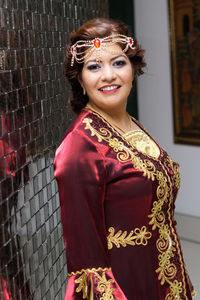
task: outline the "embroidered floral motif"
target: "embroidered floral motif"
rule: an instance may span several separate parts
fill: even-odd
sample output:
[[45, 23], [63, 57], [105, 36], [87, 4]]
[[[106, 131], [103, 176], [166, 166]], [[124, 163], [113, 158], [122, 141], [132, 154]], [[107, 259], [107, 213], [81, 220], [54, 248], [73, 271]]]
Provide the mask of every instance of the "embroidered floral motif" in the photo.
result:
[[148, 242], [148, 239], [150, 239], [152, 235], [149, 231], [148, 233], [146, 226], [143, 226], [141, 229], [137, 228], [135, 230], [131, 230], [131, 231], [127, 236], [127, 231], [122, 232], [122, 230], [119, 230], [119, 231], [115, 233], [115, 229], [112, 227], [111, 227], [107, 230], [111, 233], [107, 236], [108, 248], [110, 251], [113, 247], [113, 245], [114, 243], [117, 248], [120, 248], [120, 246], [126, 247], [128, 245], [134, 246], [137, 245], [141, 245], [146, 246]]
[[93, 268], [91, 269], [83, 269], [74, 273], [74, 272], [69, 275], [80, 275], [79, 277], [75, 279], [75, 284], [77, 284], [76, 292], [78, 293], [82, 292], [82, 298], [85, 299], [94, 299], [94, 286], [97, 291], [99, 296], [100, 296], [99, 300], [114, 300], [113, 292], [115, 291], [115, 288], [111, 287], [114, 282], [113, 278], [107, 279], [106, 272], [112, 270], [109, 268], [99, 268], [97, 269]]
[[177, 282], [179, 281], [175, 280], [174, 281], [170, 286], [170, 290], [171, 290], [170, 294], [167, 295], [165, 299], [166, 300], [181, 300], [180, 294], [182, 293], [182, 282]]

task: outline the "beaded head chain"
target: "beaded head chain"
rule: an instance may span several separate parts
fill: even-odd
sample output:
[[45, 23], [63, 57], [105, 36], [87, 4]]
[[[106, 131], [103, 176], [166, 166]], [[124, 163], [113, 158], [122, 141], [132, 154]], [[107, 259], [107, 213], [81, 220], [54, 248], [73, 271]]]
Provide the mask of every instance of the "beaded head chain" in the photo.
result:
[[126, 45], [125, 46], [122, 52], [126, 52], [129, 48], [134, 49], [135, 45], [133, 38], [125, 36], [126, 35], [117, 34], [116, 35], [112, 35], [102, 38], [96, 38], [92, 40], [81, 40], [77, 41], [74, 45], [72, 45], [70, 50], [71, 50], [72, 57], [71, 61], [71, 65], [72, 67], [74, 63], [74, 59], [75, 59], [77, 63], [83, 63], [85, 59], [95, 51], [97, 51], [96, 54], [96, 60], [98, 61], [100, 57], [100, 50], [104, 50], [107, 47], [111, 46], [115, 43], [118, 43]]

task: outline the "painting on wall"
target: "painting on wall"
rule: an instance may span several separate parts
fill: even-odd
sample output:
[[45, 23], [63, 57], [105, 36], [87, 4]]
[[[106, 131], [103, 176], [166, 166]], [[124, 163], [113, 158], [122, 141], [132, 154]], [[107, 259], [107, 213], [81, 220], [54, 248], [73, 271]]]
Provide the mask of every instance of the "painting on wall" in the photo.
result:
[[200, 0], [169, 0], [169, 17], [170, 27], [171, 47], [172, 69], [173, 94], [174, 114], [174, 137], [175, 143], [179, 143], [200, 145]]

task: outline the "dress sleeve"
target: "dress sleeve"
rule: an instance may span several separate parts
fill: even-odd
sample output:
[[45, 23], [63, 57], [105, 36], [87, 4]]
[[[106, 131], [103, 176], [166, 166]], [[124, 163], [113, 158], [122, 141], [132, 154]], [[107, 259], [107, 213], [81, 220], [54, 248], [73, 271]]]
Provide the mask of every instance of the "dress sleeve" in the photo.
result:
[[106, 176], [105, 160], [98, 148], [98, 144], [93, 143], [83, 132], [73, 131], [67, 135], [57, 150], [54, 163], [55, 171], [55, 176], [57, 180], [61, 207], [61, 215], [63, 227], [64, 243], [65, 243], [69, 278], [65, 300], [72, 299], [76, 300], [79, 299], [110, 299], [123, 300], [127, 299], [114, 278], [110, 265], [108, 256], [107, 239], [104, 212], [104, 199]]

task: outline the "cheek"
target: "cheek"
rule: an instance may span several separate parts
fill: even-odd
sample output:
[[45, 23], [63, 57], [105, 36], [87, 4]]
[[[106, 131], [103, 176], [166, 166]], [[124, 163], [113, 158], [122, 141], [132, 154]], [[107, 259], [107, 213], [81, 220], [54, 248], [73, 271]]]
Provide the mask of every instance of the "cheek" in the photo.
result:
[[96, 81], [95, 75], [92, 74], [88, 72], [85, 72], [82, 77], [83, 83], [86, 89], [88, 90], [92, 90], [94, 87], [95, 89]]

